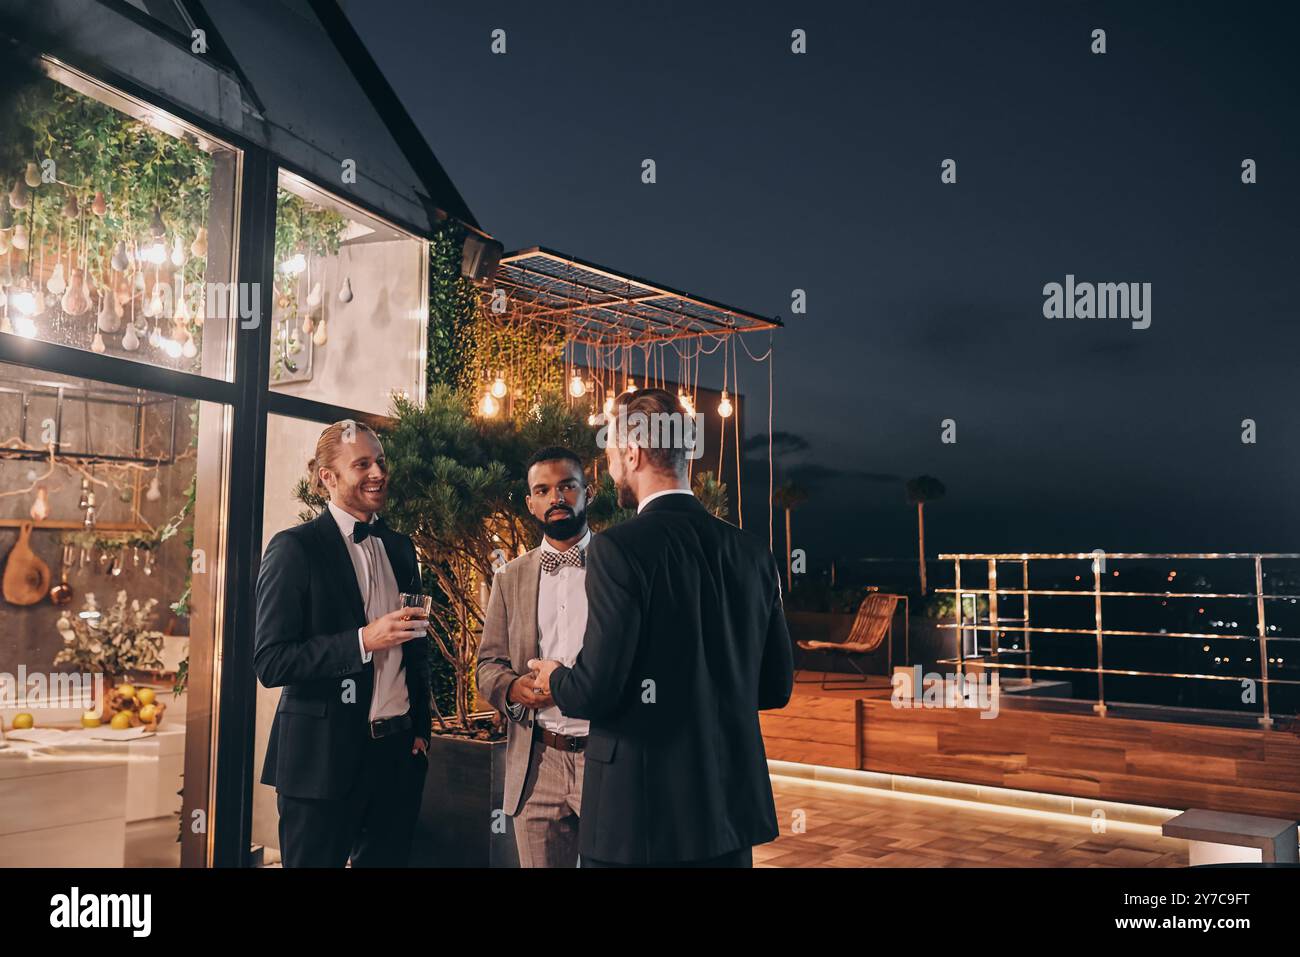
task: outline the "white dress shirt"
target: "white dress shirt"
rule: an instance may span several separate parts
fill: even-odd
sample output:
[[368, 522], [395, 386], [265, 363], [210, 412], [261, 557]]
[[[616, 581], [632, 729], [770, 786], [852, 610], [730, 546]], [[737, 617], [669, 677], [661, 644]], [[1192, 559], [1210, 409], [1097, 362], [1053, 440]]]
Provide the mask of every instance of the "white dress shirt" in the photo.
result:
[[693, 495], [692, 490], [684, 488], [673, 488], [658, 491], [647, 496], [638, 503], [637, 510], [638, 514], [651, 502], [658, 498], [673, 494], [682, 494]]
[[[540, 658], [558, 660], [569, 668], [573, 666], [582, 648], [588, 613], [585, 585], [586, 567], [560, 565], [554, 573], [540, 572], [537, 614]], [[537, 720], [542, 728], [568, 736], [585, 737], [589, 732], [589, 721], [564, 716], [556, 705], [538, 711]], [[577, 543], [584, 554], [592, 536], [590, 531]], [[544, 538], [541, 547], [545, 552], [560, 553]]]
[[[352, 540], [357, 519], [330, 501], [328, 507], [342, 535], [353, 565], [364, 604], [367, 623], [371, 622], [401, 607], [400, 590], [382, 541], [374, 534], [359, 544]], [[363, 629], [358, 629], [358, 639], [362, 663], [374, 660], [374, 685], [370, 705], [369, 720], [395, 717], [406, 713], [410, 707], [409, 693], [406, 683], [402, 647], [398, 646], [371, 652], [366, 651], [362, 635]]]

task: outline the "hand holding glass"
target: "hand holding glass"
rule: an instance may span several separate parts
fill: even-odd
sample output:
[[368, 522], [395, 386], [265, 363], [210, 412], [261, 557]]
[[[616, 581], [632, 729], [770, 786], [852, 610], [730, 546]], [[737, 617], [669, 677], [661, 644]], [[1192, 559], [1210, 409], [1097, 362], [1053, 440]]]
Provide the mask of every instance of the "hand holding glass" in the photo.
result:
[[407, 620], [411, 622], [411, 628], [415, 636], [426, 634], [432, 605], [432, 596], [413, 593], [401, 593], [400, 598], [402, 608], [407, 614]]

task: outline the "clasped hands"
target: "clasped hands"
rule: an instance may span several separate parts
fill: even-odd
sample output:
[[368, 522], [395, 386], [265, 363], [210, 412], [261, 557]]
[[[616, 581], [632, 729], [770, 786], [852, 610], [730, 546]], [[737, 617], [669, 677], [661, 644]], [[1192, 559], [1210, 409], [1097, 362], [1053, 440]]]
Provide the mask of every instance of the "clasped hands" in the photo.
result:
[[550, 693], [550, 675], [562, 662], [550, 659], [530, 659], [528, 663], [529, 673], [518, 677], [510, 685], [508, 697], [511, 702], [521, 704], [526, 707], [541, 709], [555, 705]]

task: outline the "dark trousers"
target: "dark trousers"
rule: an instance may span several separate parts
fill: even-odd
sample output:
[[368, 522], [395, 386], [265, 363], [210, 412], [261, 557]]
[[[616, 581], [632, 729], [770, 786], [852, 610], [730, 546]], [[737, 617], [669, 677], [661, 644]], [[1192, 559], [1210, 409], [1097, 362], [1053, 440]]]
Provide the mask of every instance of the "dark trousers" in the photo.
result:
[[[677, 868], [752, 868], [752, 847], [745, 847], [732, 852], [711, 858], [643, 866]], [[613, 868], [636, 867], [644, 865], [631, 865], [600, 861], [583, 856], [580, 860], [580, 868]]]
[[413, 833], [421, 802], [428, 761], [426, 754], [412, 755], [414, 735], [410, 730], [378, 739], [367, 739], [352, 792], [337, 800], [299, 798], [278, 794], [280, 850], [284, 867], [344, 867], [350, 859], [353, 867], [404, 867], [408, 863]]

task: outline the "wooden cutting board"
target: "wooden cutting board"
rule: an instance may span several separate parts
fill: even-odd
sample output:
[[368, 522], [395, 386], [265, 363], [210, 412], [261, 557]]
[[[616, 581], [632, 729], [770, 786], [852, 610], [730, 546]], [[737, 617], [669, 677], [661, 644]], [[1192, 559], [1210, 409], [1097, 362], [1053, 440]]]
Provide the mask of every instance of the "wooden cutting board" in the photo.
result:
[[30, 523], [24, 523], [20, 528], [17, 542], [10, 552], [6, 561], [3, 577], [3, 597], [9, 603], [21, 606], [32, 605], [41, 601], [49, 591], [51, 573], [47, 564], [33, 552], [30, 546], [30, 538], [34, 526]]

